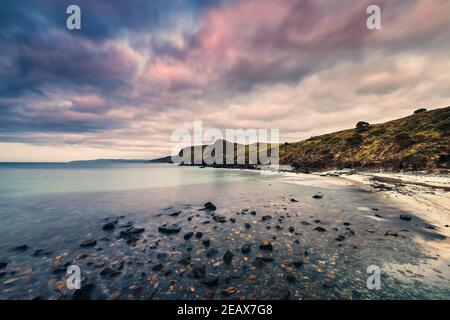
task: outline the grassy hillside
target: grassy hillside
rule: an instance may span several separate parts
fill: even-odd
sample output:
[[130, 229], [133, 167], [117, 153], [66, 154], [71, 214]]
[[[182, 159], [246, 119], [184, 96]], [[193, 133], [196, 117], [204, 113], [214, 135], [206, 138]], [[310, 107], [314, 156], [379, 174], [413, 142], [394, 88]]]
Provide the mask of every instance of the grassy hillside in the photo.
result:
[[[290, 165], [300, 171], [352, 168], [383, 169], [388, 170], [417, 170], [450, 169], [449, 159], [450, 139], [450, 107], [428, 111], [420, 109], [410, 116], [381, 124], [370, 124], [362, 121], [357, 124], [356, 128], [318, 136], [299, 142], [282, 144], [279, 149], [280, 165]], [[218, 165], [223, 166], [246, 167], [236, 165], [237, 155], [243, 154], [248, 165], [248, 155], [249, 145], [235, 144], [222, 140], [218, 140], [211, 146], [206, 145], [186, 148], [180, 151], [180, 155], [185, 154], [190, 149], [191, 157], [184, 158], [184, 164], [190, 164], [195, 163], [205, 165], [205, 159], [214, 155], [214, 148], [222, 144], [224, 152], [223, 160], [225, 164], [227, 146], [234, 148], [234, 164]], [[271, 145], [260, 143], [251, 146], [258, 149], [268, 149]], [[194, 158], [194, 147], [199, 151]]]
[[310, 139], [294, 143], [286, 143], [280, 146], [280, 163], [291, 165], [300, 169], [325, 169], [350, 167], [355, 168], [364, 168], [396, 170], [404, 169], [417, 170], [442, 168], [449, 169], [449, 157], [450, 107], [429, 111], [419, 110], [413, 115], [381, 124], [375, 124], [359, 123], [357, 128], [310, 138]]

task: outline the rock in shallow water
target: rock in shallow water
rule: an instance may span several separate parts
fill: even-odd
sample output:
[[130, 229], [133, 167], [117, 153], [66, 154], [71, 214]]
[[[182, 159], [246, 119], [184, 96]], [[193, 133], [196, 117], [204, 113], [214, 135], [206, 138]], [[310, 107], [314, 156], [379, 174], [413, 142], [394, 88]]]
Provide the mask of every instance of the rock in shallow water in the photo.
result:
[[246, 244], [242, 246], [241, 251], [243, 254], [247, 254], [251, 252], [251, 246], [248, 244]]
[[204, 204], [204, 210], [211, 211], [215, 211], [217, 209], [215, 205], [213, 203], [209, 202], [208, 202]]
[[15, 251], [22, 252], [28, 250], [29, 247], [26, 245], [21, 245], [10, 249], [11, 251]]
[[74, 292], [73, 296], [73, 300], [90, 300], [92, 292], [93, 291], [95, 287], [94, 284], [87, 284], [82, 287]]
[[111, 231], [115, 229], [115, 224], [112, 222], [108, 222], [110, 223], [106, 223], [103, 227], [102, 229], [106, 231]]
[[92, 247], [96, 245], [97, 243], [97, 241], [93, 239], [87, 239], [83, 241], [80, 245], [80, 247]]
[[232, 260], [234, 256], [232, 252], [229, 250], [227, 250], [224, 255], [223, 258], [224, 262], [227, 263], [231, 263]]
[[185, 240], [188, 240], [192, 238], [194, 234], [193, 232], [189, 232], [185, 234], [184, 237]]
[[272, 251], [273, 249], [273, 247], [270, 241], [266, 240], [262, 241], [262, 242], [259, 247], [261, 250], [265, 250]]
[[179, 233], [181, 231], [181, 227], [180, 227], [177, 225], [173, 225], [171, 226], [160, 226], [158, 229], [159, 232], [166, 234], [172, 234]]

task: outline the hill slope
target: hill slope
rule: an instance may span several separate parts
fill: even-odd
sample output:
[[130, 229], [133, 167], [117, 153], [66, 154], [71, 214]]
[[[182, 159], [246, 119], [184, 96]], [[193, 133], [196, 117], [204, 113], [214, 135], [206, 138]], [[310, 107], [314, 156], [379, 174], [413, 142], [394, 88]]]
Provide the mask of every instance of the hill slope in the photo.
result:
[[357, 128], [328, 134], [311, 138], [307, 140], [294, 143], [286, 143], [280, 146], [280, 163], [291, 165], [299, 169], [326, 169], [350, 167], [355, 168], [365, 168], [395, 170], [407, 169], [412, 170], [435, 169], [440, 168], [449, 169], [450, 107], [440, 109], [436, 109], [431, 111], [419, 110], [413, 115], [381, 124], [370, 125], [362, 122], [358, 124]]

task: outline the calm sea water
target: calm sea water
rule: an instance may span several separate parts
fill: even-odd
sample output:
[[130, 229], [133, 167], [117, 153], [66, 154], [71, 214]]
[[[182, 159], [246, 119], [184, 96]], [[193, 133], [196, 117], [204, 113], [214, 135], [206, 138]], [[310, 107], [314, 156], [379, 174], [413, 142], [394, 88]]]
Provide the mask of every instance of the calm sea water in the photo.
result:
[[[0, 262], [8, 264], [0, 273], [0, 299], [71, 299], [74, 292], [64, 287], [65, 275], [59, 267], [69, 264], [78, 264], [83, 272], [83, 283], [95, 284], [92, 299], [215, 299], [219, 298], [242, 299], [328, 299], [449, 298], [447, 270], [437, 270], [436, 275], [441, 276], [444, 286], [429, 282], [425, 275], [406, 270], [410, 281], [405, 282], [389, 274], [383, 274], [383, 290], [371, 291], [366, 288], [366, 268], [370, 265], [397, 265], [400, 270], [412, 265], [426, 265], [431, 259], [413, 240], [417, 236], [429, 239], [438, 237], [430, 231], [422, 231], [424, 222], [415, 216], [412, 224], [398, 219], [399, 214], [406, 214], [376, 194], [327, 182], [327, 178], [303, 175], [294, 178], [281, 175], [264, 176], [255, 171], [247, 171], [175, 166], [162, 164], [1, 164], [0, 172]], [[137, 241], [128, 243], [118, 235], [129, 222], [138, 228], [146, 228]], [[162, 224], [181, 226], [180, 234], [166, 235], [157, 231]], [[212, 213], [201, 210], [208, 200], [217, 205], [217, 211]], [[102, 231], [104, 223], [117, 219], [116, 230]], [[88, 238], [98, 241], [94, 247], [81, 248], [80, 243]], [[272, 243], [273, 251], [260, 250], [259, 246], [265, 239]], [[224, 263], [222, 257], [228, 249], [234, 254], [231, 264]], [[102, 272], [107, 267], [116, 271], [113, 278], [105, 277]], [[201, 277], [193, 276], [194, 268], [204, 267], [204, 273]], [[251, 252], [244, 254], [240, 248], [245, 244], [251, 245]], [[385, 236], [387, 231], [399, 232], [399, 237]], [[212, 286], [204, 283], [210, 278], [218, 280]], [[183, 238], [189, 232], [194, 232], [199, 237]], [[19, 245], [28, 245], [27, 250], [13, 250]], [[323, 199], [312, 199], [315, 194], [323, 194]], [[383, 219], [374, 219], [374, 213], [382, 215]], [[263, 221], [261, 217], [271, 215], [271, 220]], [[210, 240], [210, 246], [205, 246], [202, 240]], [[345, 241], [335, 240], [344, 235]], [[301, 267], [292, 263], [302, 261]]]

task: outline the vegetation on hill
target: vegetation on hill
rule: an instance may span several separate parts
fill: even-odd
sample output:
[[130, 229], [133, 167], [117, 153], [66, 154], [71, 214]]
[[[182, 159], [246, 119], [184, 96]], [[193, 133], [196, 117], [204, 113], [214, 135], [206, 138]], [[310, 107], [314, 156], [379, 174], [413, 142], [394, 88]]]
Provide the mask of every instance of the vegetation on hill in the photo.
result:
[[287, 143], [280, 146], [280, 163], [291, 165], [299, 169], [363, 168], [395, 170], [414, 170], [435, 169], [439, 168], [448, 169], [449, 165], [450, 107], [428, 111], [419, 108], [413, 115], [381, 124], [369, 124], [365, 122], [359, 122], [355, 129], [346, 130], [315, 137], [295, 143]]
[[[279, 146], [280, 165], [290, 165], [295, 169], [301, 171], [323, 170], [349, 168], [358, 168], [392, 170], [421, 170], [450, 169], [449, 143], [450, 131], [450, 107], [428, 111], [423, 108], [417, 110], [410, 116], [381, 124], [373, 124], [363, 121], [357, 123], [355, 128], [313, 137], [303, 141], [292, 143], [284, 143]], [[191, 158], [185, 157], [182, 164], [191, 164], [236, 167], [249, 167], [248, 155], [250, 148], [263, 149], [270, 149], [271, 144], [261, 143], [251, 145], [233, 144], [234, 158], [233, 162], [225, 161], [227, 157], [226, 150], [232, 143], [222, 140], [218, 140], [214, 144], [188, 147], [180, 151], [179, 155], [183, 156], [190, 149]], [[215, 156], [215, 148], [221, 144], [222, 143], [224, 154], [222, 164], [204, 160]], [[243, 155], [246, 160], [244, 165], [237, 165], [237, 158]], [[196, 147], [198, 152], [193, 153]]]

